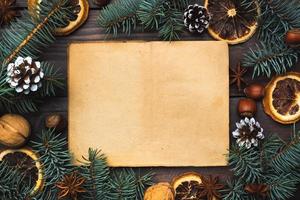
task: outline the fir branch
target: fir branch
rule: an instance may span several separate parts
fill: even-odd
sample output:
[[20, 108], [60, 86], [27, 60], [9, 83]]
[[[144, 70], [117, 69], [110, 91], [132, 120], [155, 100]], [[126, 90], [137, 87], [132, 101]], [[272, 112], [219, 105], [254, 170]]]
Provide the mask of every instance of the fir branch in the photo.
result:
[[73, 6], [69, 6], [69, 0], [45, 0], [39, 7], [39, 16], [35, 18], [31, 16], [26, 12], [23, 14], [22, 18], [18, 18], [16, 22], [12, 22], [11, 26], [3, 31], [2, 36], [2, 41], [0, 45], [0, 50], [1, 54], [0, 63], [5, 66], [18, 56], [26, 57], [29, 56], [35, 59], [37, 58], [41, 51], [41, 49], [45, 48], [52, 44], [55, 38], [53, 34], [55, 29], [62, 26], [66, 25], [68, 19], [73, 16]]
[[165, 40], [170, 40], [168, 41], [177, 40], [181, 37], [178, 36], [183, 32], [184, 25], [183, 20], [182, 13], [180, 12], [176, 9], [169, 7], [171, 8], [168, 8], [165, 14], [165, 16], [162, 20], [161, 26], [159, 30], [159, 33], [161, 37]]
[[37, 99], [33, 99], [33, 97], [22, 95], [18, 96], [11, 96], [7, 97], [3, 96], [0, 97], [1, 101], [0, 102], [0, 106], [1, 110], [5, 110], [11, 113], [18, 112], [23, 113], [36, 112], [38, 109], [37, 104], [41, 101]]
[[237, 179], [239, 180], [235, 180], [229, 181], [227, 183], [227, 188], [224, 189], [220, 192], [223, 194], [222, 197], [223, 200], [248, 200], [247, 194], [244, 189], [244, 184], [241, 179]]
[[80, 168], [80, 172], [82, 176], [86, 178], [86, 182], [84, 186], [90, 194], [88, 195], [87, 199], [91, 199], [96, 200], [101, 199], [105, 199], [106, 196], [108, 191], [109, 171], [109, 169], [107, 165], [106, 158], [101, 152], [102, 151], [98, 150], [89, 149], [88, 154], [88, 158], [83, 157], [84, 161], [82, 162], [83, 166], [81, 167]]
[[112, 175], [109, 182], [110, 183], [109, 187], [110, 187], [109, 191], [107, 195], [107, 199], [112, 200], [131, 200], [136, 199], [136, 185], [135, 176], [131, 173], [129, 172], [125, 169], [124, 169], [119, 172], [114, 171], [112, 174]]
[[0, 162], [0, 199], [3, 200], [26, 200], [28, 197], [32, 188], [32, 186], [24, 184], [23, 185], [22, 179], [23, 181], [23, 176], [18, 172], [12, 168], [8, 166], [5, 162]]
[[[141, 175], [140, 172], [135, 174], [136, 180], [136, 200], [138, 200], [143, 199], [145, 190], [152, 185], [153, 185], [153, 177], [155, 174], [151, 171], [145, 174], [146, 175]], [[134, 173], [132, 169], [130, 169], [131, 173]]]
[[230, 165], [232, 169], [231, 169], [234, 173], [234, 175], [244, 180], [245, 182], [249, 183], [253, 183], [261, 179], [262, 173], [262, 169], [260, 161], [260, 155], [258, 149], [254, 148], [250, 149], [246, 149], [245, 147], [239, 147], [235, 144], [230, 151], [229, 154], [229, 165]]
[[285, 144], [285, 143], [281, 138], [276, 135], [269, 136], [271, 137], [266, 138], [262, 145], [261, 150], [261, 154], [264, 165], [269, 165], [269, 164], [272, 159], [280, 150]]
[[263, 41], [267, 42], [282, 41], [284, 36], [287, 31], [293, 28], [300, 28], [300, 5], [298, 0], [260, 0], [260, 3], [262, 11], [262, 21], [259, 32], [259, 36]]
[[114, 37], [115, 35], [116, 37], [119, 32], [120, 31], [124, 33], [129, 34], [136, 28], [137, 22], [137, 11], [141, 2], [141, 0], [119, 0], [109, 5], [100, 11], [100, 14], [97, 20], [98, 25], [102, 28], [106, 30], [106, 33], [113, 33]]
[[298, 53], [294, 50], [286, 46], [281, 42], [278, 46], [274, 45], [266, 44], [262, 42], [258, 45], [256, 45], [256, 49], [250, 49], [248, 53], [244, 57], [241, 64], [245, 67], [253, 67], [253, 77], [263, 75], [270, 77], [273, 71], [277, 74], [285, 73], [287, 69], [292, 67], [298, 60]]
[[56, 134], [54, 129], [50, 129], [48, 130], [43, 130], [37, 141], [32, 141], [32, 147], [37, 151], [40, 156], [40, 160], [44, 167], [45, 187], [43, 191], [38, 198], [43, 199], [47, 199], [52, 200], [56, 199], [57, 195], [57, 189], [55, 185], [58, 181], [62, 179], [64, 175], [72, 171], [71, 160], [69, 153], [67, 149], [67, 139], [59, 134]]
[[291, 141], [282, 148], [280, 152], [276, 154], [273, 158], [271, 162], [271, 167], [276, 171], [279, 173], [284, 172], [289, 172], [294, 170], [298, 168], [299, 167], [300, 159], [300, 133], [297, 134]]
[[121, 171], [117, 172], [118, 171], [113, 171], [109, 182], [110, 184], [110, 189], [108, 194], [107, 195], [107, 199], [114, 200], [139, 200], [143, 199], [145, 189], [149, 186], [153, 184], [152, 179], [154, 174], [152, 172], [148, 172], [148, 173], [142, 176], [140, 174], [136, 174], [131, 168], [127, 169], [122, 169]]
[[293, 196], [293, 193], [296, 191], [297, 187], [297, 183], [293, 177], [289, 174], [288, 175], [282, 174], [277, 174], [272, 173], [272, 175], [266, 175], [266, 181], [270, 191], [269, 192], [269, 199], [272, 200], [285, 200]]
[[165, 8], [164, 4], [168, 1], [166, 0], [143, 0], [140, 5], [139, 9], [137, 12], [138, 17], [142, 24], [147, 28], [158, 30], [160, 26], [162, 18], [163, 17], [165, 16]]
[[42, 62], [41, 64], [41, 68], [42, 68], [45, 75], [44, 79], [42, 81], [42, 87], [39, 91], [40, 96], [42, 97], [51, 96], [55, 96], [56, 94], [56, 89], [63, 89], [65, 84], [64, 84], [62, 76], [62, 75], [57, 67], [57, 69], [55, 69], [54, 65], [47, 62]]
[[186, 9], [189, 4], [189, 0], [169, 0], [170, 4], [171, 2], [172, 7], [176, 9], [181, 12], [182, 12]]

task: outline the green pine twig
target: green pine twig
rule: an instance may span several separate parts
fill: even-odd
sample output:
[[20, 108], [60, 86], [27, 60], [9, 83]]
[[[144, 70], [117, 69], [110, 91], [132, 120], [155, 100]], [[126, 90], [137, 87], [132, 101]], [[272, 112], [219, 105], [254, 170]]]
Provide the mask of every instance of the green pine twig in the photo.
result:
[[179, 40], [180, 38], [180, 34], [183, 32], [184, 26], [182, 14], [181, 12], [173, 8], [168, 8], [163, 19], [162, 18], [161, 26], [159, 29], [159, 36], [165, 40], [171, 41], [174, 40]]
[[55, 185], [59, 181], [67, 174], [71, 172], [73, 168], [67, 146], [67, 139], [59, 134], [55, 133], [55, 129], [49, 129], [47, 130], [43, 130], [41, 134], [37, 140], [31, 142], [31, 145], [36, 152], [40, 155], [40, 161], [44, 168], [45, 187], [42, 192], [36, 197], [39, 199], [55, 200], [57, 197], [58, 190]]
[[89, 192], [87, 199], [97, 200], [100, 199], [105, 199], [106, 196], [108, 191], [108, 184], [110, 171], [107, 165], [106, 158], [101, 152], [101, 151], [96, 149], [96, 150], [90, 148], [88, 152], [88, 158], [83, 157], [83, 163], [82, 161], [83, 166], [80, 167], [80, 172], [82, 176], [86, 178], [86, 182], [84, 186]]
[[276, 171], [279, 173], [286, 172], [290, 172], [296, 170], [300, 165], [299, 166], [300, 160], [300, 133], [298, 133], [295, 138], [294, 136], [291, 141], [287, 144], [282, 147], [280, 152], [279, 152], [272, 158], [271, 163], [271, 167]]
[[22, 179], [23, 179], [21, 174], [12, 168], [8, 166], [5, 162], [0, 162], [0, 199], [3, 200], [26, 200], [26, 199], [29, 195], [31, 190], [30, 186], [25, 185], [27, 184], [22, 184]]
[[293, 67], [298, 60], [298, 53], [294, 50], [285, 46], [285, 44], [274, 45], [266, 44], [262, 42], [262, 43], [256, 45], [256, 49], [250, 49], [248, 53], [244, 55], [242, 62], [243, 67], [249, 67], [253, 68], [253, 77], [264, 75], [270, 77], [272, 73], [280, 74], [285, 73], [287, 69]]
[[38, 10], [39, 16], [37, 17], [30, 16], [28, 12], [24, 12], [21, 18], [19, 18], [14, 22], [10, 23], [12, 24], [2, 32], [2, 41], [0, 45], [0, 53], [1, 51], [0, 63], [2, 63], [2, 68], [14, 60], [17, 56], [25, 57], [29, 56], [33, 58], [33, 59], [37, 59], [42, 49], [47, 47], [55, 41], [54, 33], [55, 29], [59, 27], [64, 26], [73, 15], [73, 7], [69, 5], [69, 0], [45, 0], [40, 5]]
[[244, 189], [244, 183], [241, 178], [237, 180], [233, 180], [227, 181], [226, 188], [221, 191], [222, 195], [222, 199], [225, 200], [248, 200], [248, 196]]
[[300, 28], [300, 5], [298, 0], [260, 0], [260, 6], [262, 10], [262, 16], [259, 34], [260, 39], [266, 42], [270, 42], [274, 43], [277, 41], [282, 41], [284, 36], [287, 31], [293, 28]]
[[165, 8], [164, 4], [168, 1], [166, 0], [143, 0], [141, 3], [137, 12], [138, 17], [141, 22], [145, 27], [146, 28], [158, 30], [160, 26], [162, 18], [165, 16]]
[[294, 195], [292, 194], [296, 191], [297, 187], [297, 181], [290, 175], [292, 174], [280, 174], [272, 173], [272, 175], [266, 175], [266, 182], [269, 187], [269, 199], [272, 200], [284, 200], [288, 199]]
[[119, 0], [115, 2], [111, 4], [110, 4], [100, 11], [100, 14], [97, 20], [98, 25], [102, 28], [105, 29], [106, 33], [112, 33], [115, 37], [121, 30], [121, 32], [129, 35], [133, 30], [135, 30], [137, 23], [137, 11], [141, 2], [141, 0]]
[[257, 148], [247, 149], [244, 147], [239, 147], [235, 144], [231, 149], [229, 153], [229, 166], [231, 166], [231, 170], [233, 171], [234, 175], [242, 179], [246, 182], [249, 183], [253, 183], [261, 179], [262, 175], [262, 168], [260, 160], [260, 154]]

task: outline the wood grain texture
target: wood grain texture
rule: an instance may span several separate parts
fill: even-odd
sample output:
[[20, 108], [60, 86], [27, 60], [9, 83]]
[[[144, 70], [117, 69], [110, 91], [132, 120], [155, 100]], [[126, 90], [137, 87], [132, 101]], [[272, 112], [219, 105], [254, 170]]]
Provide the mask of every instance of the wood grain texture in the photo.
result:
[[[78, 30], [68, 37], [60, 37], [52, 46], [45, 50], [40, 60], [45, 60], [53, 62], [59, 68], [66, 79], [67, 55], [67, 48], [69, 43], [73, 41], [87, 41], [104, 40], [105, 35], [101, 29], [97, 26], [96, 19], [99, 13], [99, 8], [92, 4], [92, 0], [89, 0], [91, 9], [89, 17], [86, 23]], [[25, 115], [29, 120], [33, 128], [33, 133], [32, 138], [36, 137], [44, 126], [44, 118], [49, 114], [55, 112], [61, 113], [66, 116], [67, 114], [67, 90], [59, 92], [58, 97], [47, 99], [41, 106], [39, 112]], [[211, 167], [209, 168], [138, 168], [142, 173], [151, 169], [156, 172], [155, 181], [171, 181], [173, 177], [187, 171], [194, 171], [205, 174], [210, 174], [219, 175], [223, 181], [224, 180], [228, 179], [231, 173], [228, 167]], [[264, 112], [262, 108], [261, 102], [258, 102], [258, 111], [255, 118], [262, 124], [266, 134], [276, 133], [287, 140], [292, 130], [292, 126], [285, 126], [275, 122], [268, 117]], [[244, 96], [242, 92], [238, 92], [234, 84], [230, 88], [230, 130], [235, 129], [235, 122], [240, 119], [237, 113], [237, 106], [238, 100]], [[243, 44], [230, 47], [230, 66], [235, 67], [249, 47], [253, 47], [256, 40], [254, 36], [251, 40]], [[157, 33], [152, 33], [148, 32], [142, 33], [140, 29], [139, 29], [130, 36], [120, 34], [117, 40], [159, 40]], [[182, 40], [211, 40], [211, 37], [206, 34], [200, 36], [187, 33], [184, 33]], [[251, 76], [251, 71], [250, 69], [245, 78], [248, 83], [254, 82], [267, 83], [269, 79], [263, 77], [253, 80]], [[27, 0], [17, 0], [17, 6], [21, 11], [27, 7]], [[299, 190], [292, 200], [300, 200], [300, 187]], [[292, 69], [295, 71], [300, 71], [300, 62]], [[298, 123], [296, 128], [300, 128], [299, 123]], [[0, 110], [0, 114], [4, 114], [4, 112]], [[80, 80], [83, 81], [90, 81], [88, 80]]]

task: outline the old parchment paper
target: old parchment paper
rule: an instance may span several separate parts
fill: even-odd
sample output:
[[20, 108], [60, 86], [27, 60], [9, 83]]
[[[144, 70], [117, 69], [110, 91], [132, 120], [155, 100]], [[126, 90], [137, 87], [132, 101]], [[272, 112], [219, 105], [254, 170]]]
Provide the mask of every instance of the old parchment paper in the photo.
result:
[[227, 164], [225, 157], [229, 143], [229, 89], [228, 78], [229, 64], [228, 47], [226, 43], [214, 41], [153, 42], [110, 42], [74, 43], [69, 46], [68, 82], [69, 92], [69, 147], [76, 160], [80, 160], [82, 155], [87, 156], [88, 148], [90, 147], [102, 149], [108, 158], [109, 166], [129, 166], [133, 167], [144, 166], [221, 166]]

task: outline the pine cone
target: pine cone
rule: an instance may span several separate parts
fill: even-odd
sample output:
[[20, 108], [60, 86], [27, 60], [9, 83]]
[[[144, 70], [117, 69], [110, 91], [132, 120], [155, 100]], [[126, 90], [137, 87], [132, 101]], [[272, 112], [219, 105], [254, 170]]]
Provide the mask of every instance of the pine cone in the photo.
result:
[[209, 26], [210, 16], [206, 8], [197, 4], [193, 4], [195, 5], [189, 5], [187, 9], [185, 10], [184, 15], [184, 23], [190, 32], [196, 32], [201, 33], [205, 31], [208, 27]]
[[18, 57], [15, 62], [16, 63], [10, 63], [7, 68], [7, 83], [9, 83], [11, 88], [15, 88], [16, 92], [19, 93], [29, 94], [31, 92], [29, 91], [34, 92], [38, 90], [42, 85], [41, 80], [43, 79], [44, 75], [43, 71], [42, 71], [40, 62], [36, 61], [33, 61], [31, 57], [21, 58], [23, 57]]
[[244, 118], [246, 119], [240, 121], [240, 123], [236, 123], [237, 130], [236, 128], [236, 130], [232, 132], [234, 138], [237, 138], [236, 142], [241, 148], [241, 146], [245, 146], [248, 149], [250, 149], [252, 145], [254, 146], [258, 146], [258, 140], [260, 139], [264, 139], [263, 130], [258, 122], [256, 122], [254, 118], [252, 118], [249, 120], [248, 118]]

